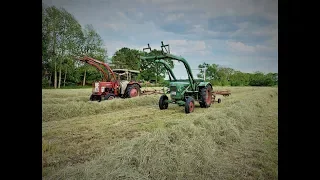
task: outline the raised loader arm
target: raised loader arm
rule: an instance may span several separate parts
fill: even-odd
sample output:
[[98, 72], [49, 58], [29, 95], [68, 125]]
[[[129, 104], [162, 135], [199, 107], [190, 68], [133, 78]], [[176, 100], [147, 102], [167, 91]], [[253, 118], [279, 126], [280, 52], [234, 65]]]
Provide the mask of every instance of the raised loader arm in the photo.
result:
[[109, 71], [112, 76], [113, 79], [116, 80], [115, 74], [114, 73], [107, 63], [102, 62], [97, 60], [90, 57], [84, 56], [86, 57], [81, 58], [77, 58], [75, 59], [83, 62], [84, 62], [93, 66], [97, 68], [98, 70], [98, 71], [102, 72], [102, 73], [104, 77], [104, 81], [108, 81], [108, 79], [109, 77], [107, 72], [102, 68], [101, 67], [100, 65], [102, 65]]
[[164, 65], [165, 69], [167, 69], [167, 70], [171, 76], [174, 80], [175, 82], [177, 80], [170, 67], [164, 60], [155, 60], [155, 62], [160, 63]]
[[[170, 54], [170, 50], [165, 47], [168, 46], [169, 48], [169, 45], [165, 45], [164, 46], [163, 41], [161, 41], [161, 46], [163, 55], [157, 56], [149, 56], [145, 57], [141, 56], [140, 58], [146, 60], [155, 60], [168, 59], [175, 60], [179, 61], [183, 63], [186, 69], [188, 74], [188, 78], [190, 83], [192, 87], [192, 89], [195, 89], [194, 85], [195, 83], [191, 69], [188, 63], [184, 58], [180, 57]], [[151, 49], [148, 43], [148, 48], [143, 48], [152, 50]], [[163, 50], [164, 49], [168, 52], [164, 52]]]

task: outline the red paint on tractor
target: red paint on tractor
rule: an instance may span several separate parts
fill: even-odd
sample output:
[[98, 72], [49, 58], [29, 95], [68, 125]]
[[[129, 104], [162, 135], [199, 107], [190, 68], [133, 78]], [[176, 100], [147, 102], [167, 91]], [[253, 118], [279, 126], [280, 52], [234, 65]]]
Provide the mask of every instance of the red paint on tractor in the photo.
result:
[[[101, 72], [103, 75], [103, 81], [95, 82], [92, 85], [92, 94], [90, 100], [100, 100], [104, 99], [101, 97], [104, 97], [109, 94], [113, 94], [116, 97], [121, 97], [126, 98], [125, 94], [121, 94], [120, 89], [120, 79], [117, 79], [115, 74], [108, 64], [97, 60], [86, 56], [82, 58], [77, 58], [75, 59], [89, 64], [97, 68], [97, 70]], [[130, 80], [130, 81], [127, 87], [130, 85], [134, 84], [138, 84], [139, 88], [141, 87], [139, 83], [135, 81]], [[136, 96], [137, 96], [140, 89], [135, 89], [136, 93], [135, 97]], [[114, 99], [114, 97], [111, 98], [111, 95], [109, 99]], [[100, 66], [102, 65], [105, 69], [104, 69]], [[112, 75], [111, 76], [110, 78], [108, 74]], [[104, 70], [106, 69], [107, 71]], [[130, 96], [133, 97], [135, 96]]]
[[194, 103], [192, 102], [189, 103], [189, 108], [190, 112], [193, 112], [194, 108]]
[[210, 95], [210, 89], [207, 89], [206, 95], [207, 93], [206, 98], [206, 103], [209, 105], [211, 103], [212, 99], [212, 95]]
[[130, 95], [132, 97], [134, 97], [138, 95], [138, 91], [134, 88], [132, 90], [131, 88]]

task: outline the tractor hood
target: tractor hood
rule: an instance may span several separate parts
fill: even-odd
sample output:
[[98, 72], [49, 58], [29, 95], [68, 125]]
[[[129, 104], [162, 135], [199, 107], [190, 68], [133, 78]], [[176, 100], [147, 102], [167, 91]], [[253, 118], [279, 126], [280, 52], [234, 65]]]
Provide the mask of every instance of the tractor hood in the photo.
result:
[[188, 82], [170, 82], [170, 96], [172, 100], [181, 99], [183, 98], [184, 91], [187, 90], [190, 85], [190, 83]]
[[188, 82], [170, 82], [170, 86], [184, 87], [190, 86], [188, 85], [191, 83]]

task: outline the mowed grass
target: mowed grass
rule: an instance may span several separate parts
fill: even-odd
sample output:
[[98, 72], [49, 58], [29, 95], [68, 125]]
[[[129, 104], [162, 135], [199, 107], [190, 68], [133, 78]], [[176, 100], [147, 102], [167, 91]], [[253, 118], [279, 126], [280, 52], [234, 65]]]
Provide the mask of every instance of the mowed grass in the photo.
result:
[[274, 87], [214, 87], [214, 90], [230, 89], [232, 94], [228, 97], [217, 96], [223, 100], [220, 104], [216, 103], [209, 108], [200, 108], [198, 103], [194, 112], [190, 114], [184, 114], [184, 108], [170, 103], [167, 110], [159, 110], [158, 105], [159, 95], [151, 95], [128, 99], [116, 99], [111, 101], [95, 102], [87, 102], [91, 93], [91, 89], [43, 90], [42, 119], [42, 127], [43, 179], [197, 179], [278, 179], [278, 89]]

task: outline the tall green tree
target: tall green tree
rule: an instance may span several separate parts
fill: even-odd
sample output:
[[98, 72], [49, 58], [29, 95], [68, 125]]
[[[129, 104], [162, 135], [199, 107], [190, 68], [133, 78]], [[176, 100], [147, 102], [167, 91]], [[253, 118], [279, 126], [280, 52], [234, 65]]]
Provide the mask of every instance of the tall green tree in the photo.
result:
[[[92, 25], [87, 25], [83, 29], [74, 16], [62, 8], [58, 8], [54, 6], [47, 6], [43, 4], [42, 11], [42, 56], [43, 78], [47, 82], [49, 74], [49, 82], [51, 82], [51, 77], [53, 74], [53, 79], [54, 88], [59, 88], [63, 82], [64, 86], [68, 83], [68, 79], [73, 83], [77, 83], [79, 80], [80, 74], [85, 74], [87, 69], [93, 67], [86, 66], [80, 69], [81, 63], [74, 61], [74, 56], [82, 56], [86, 55], [102, 61], [107, 57], [107, 52], [105, 48], [103, 48], [103, 41], [99, 34], [93, 29]], [[84, 76], [84, 83], [85, 81], [85, 75]]]
[[[107, 51], [103, 46], [103, 41], [101, 37], [96, 31], [91, 24], [84, 26], [83, 32], [84, 36], [83, 39], [83, 43], [81, 47], [82, 51], [82, 55], [88, 56], [101, 61], [104, 62], [104, 61], [107, 57]], [[94, 75], [91, 77], [97, 77], [102, 75], [97, 71], [97, 70], [92, 67], [86, 65], [81, 69], [83, 72], [83, 87], [86, 83], [87, 73], [87, 71], [89, 71]]]
[[59, 77], [58, 88], [60, 88], [62, 76], [62, 69], [64, 69], [65, 77], [66, 79], [66, 74], [68, 70], [70, 63], [69, 63], [65, 61], [70, 61], [70, 57], [72, 57], [80, 53], [81, 52], [79, 48], [80, 46], [77, 44], [83, 36], [82, 31], [81, 25], [78, 22], [74, 17], [74, 16], [62, 8], [60, 11], [61, 15], [61, 31], [58, 36], [59, 46], [60, 53], [59, 54]]
[[204, 62], [205, 63], [203, 63], [199, 65], [198, 64], [198, 68], [200, 68], [200, 73], [198, 74], [197, 75], [198, 78], [203, 78], [204, 74], [204, 70], [205, 68], [205, 73], [206, 79], [210, 80], [214, 80], [218, 79], [218, 69], [219, 65], [215, 64], [211, 64], [211, 65]]
[[225, 67], [220, 67], [222, 66], [218, 67], [217, 74], [217, 76], [222, 86], [229, 85], [230, 85], [230, 78], [234, 72], [235, 71], [231, 68]]
[[50, 6], [52, 7], [45, 7], [42, 12], [43, 17], [42, 18], [42, 26], [43, 54], [43, 58], [45, 63], [50, 69], [54, 68], [54, 86], [56, 89], [57, 85], [57, 72], [58, 50], [58, 43], [57, 39], [61, 29], [60, 23], [61, 17], [61, 13], [59, 9], [54, 6]]
[[139, 58], [140, 53], [138, 50], [132, 49], [125, 47], [124, 47], [115, 52], [115, 53], [112, 58], [112, 65], [113, 63], [115, 67], [120, 68], [124, 68], [128, 69], [137, 70], [139, 69], [140, 57]]

